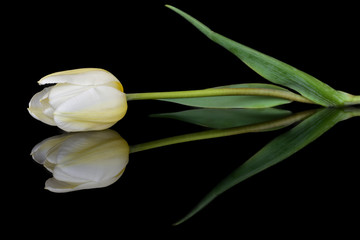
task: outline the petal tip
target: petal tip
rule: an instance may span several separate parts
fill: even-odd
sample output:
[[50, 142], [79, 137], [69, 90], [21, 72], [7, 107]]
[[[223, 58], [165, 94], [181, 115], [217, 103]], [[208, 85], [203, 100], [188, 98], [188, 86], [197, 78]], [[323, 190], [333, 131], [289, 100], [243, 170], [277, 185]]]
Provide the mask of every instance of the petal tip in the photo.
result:
[[119, 82], [119, 80], [112, 74], [108, 71], [100, 68], [78, 68], [80, 69], [67, 70], [53, 73], [45, 76], [38, 81], [39, 85], [59, 83], [67, 83], [83, 85], [93, 85], [102, 84], [110, 82]]

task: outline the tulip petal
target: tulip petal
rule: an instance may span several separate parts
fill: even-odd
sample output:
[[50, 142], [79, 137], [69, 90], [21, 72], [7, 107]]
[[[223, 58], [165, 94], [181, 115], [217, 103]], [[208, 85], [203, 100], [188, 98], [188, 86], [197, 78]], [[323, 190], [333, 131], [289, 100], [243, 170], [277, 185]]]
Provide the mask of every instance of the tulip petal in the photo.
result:
[[41, 121], [47, 124], [54, 126], [56, 125], [52, 117], [52, 113], [53, 111], [48, 101], [48, 97], [49, 93], [52, 88], [53, 87], [47, 87], [49, 88], [45, 88], [41, 91], [35, 94], [30, 101], [28, 110], [31, 116], [32, 116], [36, 119]]
[[33, 149], [31, 153], [34, 159], [39, 163], [44, 165], [49, 171], [53, 173], [53, 177], [47, 180], [45, 184], [45, 188], [53, 192], [67, 192], [85, 189], [105, 187], [117, 181], [123, 174], [129, 159], [129, 144], [115, 131], [109, 129], [104, 131], [97, 131], [78, 133], [68, 133], [48, 138], [37, 144]]
[[110, 130], [95, 132], [88, 132], [73, 134], [66, 134], [67, 138], [63, 139], [63, 142], [55, 148], [51, 148], [51, 153], [47, 155], [45, 165], [53, 166], [53, 175], [57, 180], [65, 182], [70, 182], [74, 184], [80, 184], [88, 182], [101, 182], [118, 175], [122, 172], [128, 163], [129, 155], [129, 147], [126, 141], [117, 133]]
[[55, 149], [56, 149], [56, 146], [60, 144], [68, 137], [66, 134], [61, 134], [63, 135], [54, 136], [46, 139], [42, 141], [34, 146], [31, 152], [31, 156], [32, 156], [34, 160], [40, 164], [44, 164], [47, 159], [48, 155]]
[[87, 86], [77, 85], [65, 83], [57, 83], [51, 90], [48, 95], [49, 95], [49, 102], [51, 106], [55, 109], [68, 100], [69, 100], [74, 97], [94, 87], [95, 86]]
[[[54, 113], [54, 120], [57, 126], [62, 129], [69, 132], [77, 131], [100, 130], [108, 128], [115, 124], [118, 121], [123, 118], [127, 110], [127, 104], [126, 95], [122, 92], [109, 86], [97, 86], [95, 87], [90, 87], [81, 93], [73, 96], [69, 99], [58, 106], [57, 107]], [[52, 102], [50, 97], [50, 104], [57, 104]]]
[[102, 69], [96, 68], [80, 68], [82, 69], [77, 69], [58, 72], [50, 74], [44, 77], [37, 82], [41, 85], [45, 84], [64, 83], [68, 83], [85, 86], [94, 85], [103, 85], [109, 83], [115, 82], [119, 86], [119, 90], [123, 91], [123, 87], [119, 81], [114, 75], [107, 71]]
[[75, 183], [60, 181], [54, 178], [50, 178], [46, 181], [45, 185], [45, 189], [46, 189], [53, 192], [60, 193], [70, 192], [75, 191], [87, 189], [98, 188], [106, 187], [112, 184], [117, 181], [120, 177], [122, 175], [118, 175], [118, 176], [105, 180], [107, 181], [97, 182], [93, 182]]
[[50, 191], [59, 193], [66, 192], [75, 191], [76, 186], [77, 186], [76, 184], [72, 184], [67, 182], [59, 181], [54, 178], [49, 178], [45, 183], [45, 189], [50, 190]]
[[[96, 147], [92, 150], [87, 152], [75, 152], [71, 153], [71, 160], [65, 155], [59, 155], [58, 158], [63, 160], [68, 158], [68, 161], [57, 164], [53, 170], [53, 177], [60, 181], [69, 182], [73, 183], [80, 184], [88, 182], [101, 182], [105, 181], [110, 178], [117, 176], [123, 172], [128, 162], [128, 153], [124, 154], [119, 154], [116, 148], [120, 145], [114, 145], [115, 148], [107, 146], [102, 146]], [[103, 148], [108, 149], [112, 149], [112, 151], [103, 152], [98, 150]], [[105, 144], [108, 145], [109, 143]]]

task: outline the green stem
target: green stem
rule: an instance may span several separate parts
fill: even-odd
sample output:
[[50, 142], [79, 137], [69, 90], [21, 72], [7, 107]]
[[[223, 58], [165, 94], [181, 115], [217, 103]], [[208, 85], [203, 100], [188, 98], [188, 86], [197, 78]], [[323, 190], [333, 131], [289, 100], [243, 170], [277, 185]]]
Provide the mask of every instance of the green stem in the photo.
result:
[[279, 90], [275, 89], [257, 88], [222, 88], [220, 89], [214, 89], [196, 90], [182, 91], [162, 92], [140, 93], [133, 93], [127, 94], [127, 100], [143, 100], [158, 99], [181, 98], [191, 98], [202, 97], [225, 96], [234, 96], [238, 95], [251, 96], [266, 96], [280, 98], [303, 103], [308, 103], [313, 104], [313, 102], [302, 96], [288, 91]]
[[299, 113], [297, 113], [287, 117], [263, 123], [249, 125], [245, 126], [226, 129], [220, 129], [210, 130], [194, 133], [186, 134], [178, 136], [166, 138], [140, 144], [134, 145], [130, 147], [130, 153], [133, 153], [165, 146], [181, 143], [193, 141], [209, 139], [222, 137], [235, 135], [252, 132], [259, 132], [268, 130], [277, 129], [280, 127], [286, 126], [298, 121], [302, 120], [318, 110], [309, 110]]
[[349, 96], [350, 100], [348, 101], [346, 101], [344, 105], [347, 106], [357, 105], [360, 104], [360, 96], [356, 96], [354, 95], [348, 94], [350, 97]]

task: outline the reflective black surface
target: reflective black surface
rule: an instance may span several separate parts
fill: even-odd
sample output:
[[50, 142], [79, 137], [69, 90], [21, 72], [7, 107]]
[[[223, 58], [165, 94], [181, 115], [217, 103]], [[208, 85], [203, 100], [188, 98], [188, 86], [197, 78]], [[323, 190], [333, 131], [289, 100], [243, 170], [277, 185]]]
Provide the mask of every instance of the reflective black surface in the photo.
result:
[[[171, 226], [184, 216], [217, 184], [274, 138], [290, 130], [296, 124], [273, 131], [244, 134], [172, 145], [130, 154], [126, 169], [118, 180], [107, 187], [63, 193], [55, 193], [44, 189], [45, 181], [53, 175], [32, 159], [30, 152], [35, 145], [47, 138], [64, 133], [55, 127], [47, 126], [32, 118], [25, 109], [31, 96], [41, 89], [36, 83], [42, 76], [56, 71], [84, 67], [100, 67], [111, 71], [123, 84], [126, 92], [141, 92], [196, 89], [243, 82], [265, 82], [232, 55], [210, 42], [184, 21], [162, 6], [167, 2], [188, 12], [223, 34], [275, 57], [317, 77], [335, 88], [359, 95], [356, 65], [350, 58], [359, 53], [358, 36], [354, 31], [356, 16], [352, 7], [347, 5], [318, 7], [303, 2], [286, 6], [275, 4], [248, 4], [236, 9], [232, 3], [199, 3], [179, 1], [148, 1], [120, 6], [104, 3], [94, 6], [70, 6], [63, 3], [55, 6], [41, 6], [41, 11], [34, 9], [23, 15], [15, 14], [21, 21], [8, 29], [6, 46], [14, 50], [7, 58], [7, 64], [6, 89], [12, 92], [11, 100], [7, 100], [3, 116], [5, 137], [3, 173], [5, 221], [4, 230], [15, 228], [11, 232], [15, 234], [29, 225], [28, 235], [45, 236], [45, 228], [58, 236], [122, 236], [126, 234], [175, 237], [192, 235], [205, 236], [219, 234], [227, 239], [235, 233], [240, 237], [264, 235], [269, 236], [326, 236], [350, 234], [357, 235], [359, 209], [358, 184], [358, 152], [359, 118], [353, 118], [340, 122], [313, 142], [285, 160], [244, 181], [228, 190], [187, 221], [177, 226]], [[207, 128], [172, 119], [148, 117], [153, 114], [182, 111], [190, 108], [157, 101], [130, 102], [126, 117], [112, 128], [131, 146], [160, 139], [208, 130]], [[280, 108], [296, 113], [315, 108], [309, 105], [291, 104]]]

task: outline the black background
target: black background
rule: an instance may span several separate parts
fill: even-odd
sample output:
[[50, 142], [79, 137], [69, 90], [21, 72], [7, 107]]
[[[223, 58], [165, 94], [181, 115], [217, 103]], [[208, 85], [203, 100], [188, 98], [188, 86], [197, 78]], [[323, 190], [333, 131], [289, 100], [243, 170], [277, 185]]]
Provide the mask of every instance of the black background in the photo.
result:
[[[199, 89], [237, 83], [266, 82], [233, 55], [206, 38], [182, 18], [163, 5], [170, 4], [183, 10], [221, 34], [290, 64], [316, 77], [337, 89], [359, 95], [358, 66], [359, 43], [356, 6], [347, 2], [320, 4], [310, 1], [272, 2], [254, 1], [248, 3], [240, 1], [155, 1], [112, 2], [111, 1], [89, 2], [52, 1], [48, 4], [11, 4], [3, 9], [3, 86], [3, 159], [3, 208], [5, 224], [2, 229], [10, 229], [13, 235], [26, 233], [37, 237], [87, 235], [122, 237], [126, 234], [169, 237], [198, 235], [202, 236], [220, 234], [225, 238], [266, 235], [294, 237], [299, 236], [357, 233], [359, 209], [358, 184], [358, 119], [351, 119], [336, 126], [316, 141], [285, 161], [238, 185], [221, 196], [188, 222], [176, 227], [170, 225], [186, 214], [214, 185], [268, 142], [283, 131], [244, 135], [177, 145], [131, 154], [129, 165], [120, 180], [107, 188], [88, 190], [64, 194], [56, 194], [43, 189], [44, 183], [51, 175], [41, 166], [34, 162], [29, 154], [33, 146], [45, 138], [62, 133], [59, 129], [45, 125], [31, 117], [26, 109], [31, 96], [42, 89], [36, 82], [43, 76], [53, 72], [85, 67], [100, 67], [112, 72], [122, 83], [126, 93]], [[148, 114], [186, 110], [186, 107], [154, 101], [130, 102], [127, 116], [113, 127], [130, 145], [205, 129], [173, 120], [148, 118]], [[295, 112], [311, 107], [295, 103], [284, 107]]]

